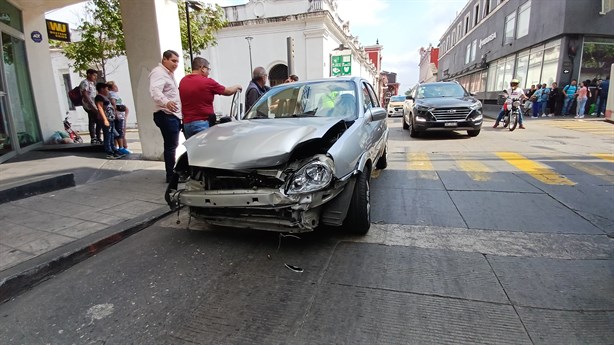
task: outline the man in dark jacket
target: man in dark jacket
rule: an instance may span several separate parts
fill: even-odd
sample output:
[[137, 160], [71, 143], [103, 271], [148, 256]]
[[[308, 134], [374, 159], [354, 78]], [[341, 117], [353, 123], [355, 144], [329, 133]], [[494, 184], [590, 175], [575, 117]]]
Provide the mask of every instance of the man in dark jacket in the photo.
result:
[[262, 67], [258, 67], [253, 70], [252, 79], [249, 84], [246, 90], [245, 101], [245, 110], [248, 111], [258, 100], [264, 93], [270, 89], [269, 87], [265, 85], [267, 81], [267, 77], [266, 70]]
[[563, 99], [563, 95], [561, 90], [556, 82], [553, 82], [552, 85], [548, 100], [548, 106], [550, 110], [549, 116], [560, 116], [562, 112]]

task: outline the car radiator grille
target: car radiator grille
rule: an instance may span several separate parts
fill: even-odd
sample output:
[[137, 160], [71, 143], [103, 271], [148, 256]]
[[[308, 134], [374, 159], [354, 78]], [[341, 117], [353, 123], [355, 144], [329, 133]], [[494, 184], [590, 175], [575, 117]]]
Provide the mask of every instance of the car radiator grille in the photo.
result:
[[454, 121], [465, 120], [470, 113], [471, 109], [464, 107], [458, 107], [454, 108], [443, 108], [433, 109], [432, 113], [437, 121]]
[[252, 172], [239, 172], [220, 169], [202, 168], [192, 168], [190, 175], [191, 179], [203, 182], [206, 190], [236, 190], [245, 189], [268, 188], [279, 188], [283, 186], [285, 182], [275, 177], [262, 175]]

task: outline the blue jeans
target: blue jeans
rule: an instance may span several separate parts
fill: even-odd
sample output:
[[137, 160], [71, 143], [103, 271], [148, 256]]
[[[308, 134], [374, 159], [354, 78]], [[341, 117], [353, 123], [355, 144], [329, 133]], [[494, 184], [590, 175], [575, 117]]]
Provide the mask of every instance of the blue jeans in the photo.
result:
[[574, 97], [566, 97], [564, 101], [563, 110], [562, 115], [569, 115], [569, 113], [571, 105], [573, 102]]
[[587, 98], [581, 98], [579, 97], [577, 101], [576, 114], [579, 116], [583, 116], [585, 113], [585, 109], [584, 109], [587, 102]]
[[539, 112], [541, 108], [541, 102], [537, 101], [536, 101], [534, 102], [533, 103], [532, 112], [532, 116], [534, 117], [538, 117], [540, 115]]
[[603, 113], [605, 114], [607, 99], [607, 94], [603, 95], [605, 96], [600, 96], [598, 100], [597, 104], [595, 108], [595, 112], [598, 114]]
[[[541, 103], [540, 101], [541, 107], [541, 112], [542, 114], [546, 114], [547, 101], [542, 101]], [[551, 111], [552, 113], [552, 110]]]
[[[497, 125], [503, 119], [505, 112], [506, 111], [502, 108], [496, 120]], [[522, 110], [523, 109], [519, 108], [519, 115], [518, 122], [519, 120], [519, 125], [522, 125], [523, 123], [523, 115]]]
[[210, 128], [210, 124], [208, 120], [200, 120], [191, 122], [187, 123], [184, 123], [183, 127], [184, 129], [184, 134], [186, 138], [187, 139], [196, 134], [209, 128]]
[[107, 154], [113, 154], [115, 150], [114, 149], [114, 144], [115, 136], [114, 138], [115, 126], [115, 122], [113, 121], [109, 121], [109, 126], [104, 126], [102, 131], [103, 137], [103, 143], [104, 149]]
[[175, 159], [176, 149], [179, 144], [179, 139], [181, 120], [173, 115], [167, 114], [162, 111], [154, 112], [154, 122], [160, 129], [164, 142], [164, 156], [166, 176], [168, 181], [172, 176], [175, 163]]

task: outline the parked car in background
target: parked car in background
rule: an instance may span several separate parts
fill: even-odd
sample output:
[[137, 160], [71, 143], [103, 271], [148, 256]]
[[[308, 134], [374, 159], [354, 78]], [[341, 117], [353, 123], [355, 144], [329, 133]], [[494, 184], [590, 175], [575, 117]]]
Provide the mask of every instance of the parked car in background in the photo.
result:
[[[272, 88], [258, 100], [242, 119], [216, 125], [192, 137], [185, 142], [186, 152], [178, 160], [173, 178], [164, 197], [173, 209], [179, 204], [187, 206], [191, 215], [209, 224], [286, 232], [301, 232], [312, 231], [321, 225], [342, 226], [351, 233], [366, 234], [370, 226], [370, 180], [372, 169], [386, 169], [388, 132], [385, 109], [381, 108], [374, 89], [366, 80], [356, 77], [282, 84]], [[186, 180], [185, 189], [177, 190], [179, 178]]]
[[407, 109], [403, 118], [403, 129], [409, 130], [411, 137], [416, 137], [426, 131], [466, 131], [469, 136], [476, 137], [480, 132], [483, 120], [482, 103], [470, 94], [458, 82], [433, 82], [420, 84], [413, 88], [412, 93], [408, 96]]
[[401, 95], [394, 95], [396, 96], [391, 96], [387, 108], [388, 115], [389, 117], [396, 116], [403, 116], [403, 105], [405, 101], [405, 96]]

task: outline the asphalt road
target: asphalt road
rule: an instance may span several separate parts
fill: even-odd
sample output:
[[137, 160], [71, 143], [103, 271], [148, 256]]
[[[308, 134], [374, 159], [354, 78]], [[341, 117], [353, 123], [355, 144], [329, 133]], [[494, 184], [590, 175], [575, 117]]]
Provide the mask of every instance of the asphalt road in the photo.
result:
[[192, 232], [203, 225], [187, 219], [185, 212], [167, 218], [0, 306], [0, 344], [442, 344], [614, 344], [614, 238], [614, 185], [614, 126], [603, 122], [526, 120], [527, 129], [512, 132], [485, 127], [476, 139], [462, 134], [435, 134], [413, 140], [400, 127], [400, 118], [390, 119], [389, 168], [374, 174], [372, 182], [372, 229], [366, 237], [355, 237], [332, 231], [289, 237], [267, 232], [218, 229]]

